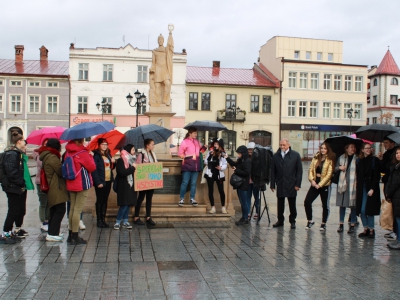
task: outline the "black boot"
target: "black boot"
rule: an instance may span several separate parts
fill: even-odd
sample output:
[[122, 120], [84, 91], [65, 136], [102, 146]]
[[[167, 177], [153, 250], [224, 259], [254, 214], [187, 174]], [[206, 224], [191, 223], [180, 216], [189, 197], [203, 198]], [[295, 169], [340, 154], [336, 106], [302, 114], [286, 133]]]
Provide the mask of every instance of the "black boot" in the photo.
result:
[[68, 237], [67, 242], [71, 242], [72, 236], [72, 230], [69, 230], [69, 234]]
[[75, 245], [83, 244], [87, 244], [86, 240], [84, 240], [81, 238], [79, 236], [78, 232], [74, 232], [72, 233], [72, 237], [70, 243], [70, 244]]
[[104, 226], [104, 227], [109, 228], [109, 224], [107, 223], [105, 219], [107, 210], [107, 203], [106, 203], [102, 205], [101, 216], [101, 220]]

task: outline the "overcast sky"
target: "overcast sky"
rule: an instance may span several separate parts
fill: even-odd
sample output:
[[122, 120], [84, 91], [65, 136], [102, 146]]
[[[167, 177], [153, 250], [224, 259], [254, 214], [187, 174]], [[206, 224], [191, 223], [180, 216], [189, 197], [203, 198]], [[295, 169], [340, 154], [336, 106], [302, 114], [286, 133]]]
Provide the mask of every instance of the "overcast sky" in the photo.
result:
[[123, 47], [123, 35], [126, 43], [141, 49], [157, 48], [157, 36], [161, 33], [167, 37], [169, 23], [174, 23], [175, 29], [173, 33], [176, 53], [186, 48], [188, 55], [188, 66], [212, 66], [212, 60], [221, 60], [221, 67], [251, 68], [257, 59], [260, 46], [275, 35], [311, 38], [339, 40], [343, 41], [343, 63], [371, 65], [379, 64], [389, 45], [393, 56], [400, 65], [400, 37], [399, 22], [400, 0], [305, 0], [301, 1], [287, 0], [274, 1], [268, 0], [170, 0], [166, 1], [102, 0], [23, 0], [17, 1], [1, 0], [0, 33], [0, 58], [14, 59], [14, 45], [21, 44], [25, 45], [24, 59], [39, 59], [39, 48], [44, 44], [49, 50], [49, 60], [68, 60], [69, 43], [74, 42], [78, 48], [107, 47]]

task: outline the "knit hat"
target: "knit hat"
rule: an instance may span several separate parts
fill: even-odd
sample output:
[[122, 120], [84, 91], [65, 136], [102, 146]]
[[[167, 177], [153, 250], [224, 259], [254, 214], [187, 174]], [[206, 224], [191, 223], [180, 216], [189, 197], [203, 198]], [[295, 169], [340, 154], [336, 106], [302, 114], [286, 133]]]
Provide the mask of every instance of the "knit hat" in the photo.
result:
[[240, 146], [236, 149], [237, 154], [238, 153], [244, 154], [246, 153], [247, 155], [248, 151], [248, 150], [246, 146], [242, 145]]
[[254, 142], [250, 142], [247, 144], [247, 148], [250, 149], [254, 149], [255, 147], [255, 143]]
[[214, 143], [218, 143], [220, 147], [220, 148], [224, 149], [224, 142], [222, 138], [214, 138], [212, 142], [212, 145], [214, 145]]
[[107, 143], [108, 145], [108, 141], [104, 138], [99, 138], [97, 142], [98, 144], [99, 147], [102, 143]]
[[131, 144], [128, 144], [122, 148], [129, 153], [131, 153], [131, 149], [134, 148], [134, 145]]

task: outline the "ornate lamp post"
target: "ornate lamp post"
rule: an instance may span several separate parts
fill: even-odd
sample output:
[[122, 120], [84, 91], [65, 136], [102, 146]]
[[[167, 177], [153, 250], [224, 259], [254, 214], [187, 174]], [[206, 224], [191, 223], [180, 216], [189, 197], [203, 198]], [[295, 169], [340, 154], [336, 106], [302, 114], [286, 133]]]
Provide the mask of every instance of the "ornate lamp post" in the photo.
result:
[[110, 104], [108, 103], [107, 103], [106, 99], [103, 99], [100, 105], [99, 101], [96, 105], [97, 109], [101, 112], [102, 120], [103, 122], [103, 114], [108, 112], [109, 108], [110, 108]]
[[350, 120], [350, 134], [352, 134], [352, 119], [356, 117], [358, 115], [358, 111], [354, 111], [351, 107], [348, 111], [347, 109], [347, 115]]
[[[240, 106], [236, 107], [235, 104], [233, 104], [228, 108], [227, 109], [232, 117], [232, 130], [234, 134], [234, 121], [236, 118], [236, 117], [241, 111]], [[231, 156], [235, 155], [234, 154], [234, 149], [233, 145], [231, 151]], [[235, 145], [236, 143], [236, 134], [235, 136]], [[230, 144], [231, 146], [231, 141]]]
[[142, 94], [137, 90], [134, 94], [136, 101], [134, 105], [131, 104], [133, 97], [130, 93], [126, 96], [128, 103], [131, 107], [136, 107], [136, 127], [138, 127], [138, 118], [139, 112], [141, 108], [142, 107], [146, 105], [146, 101], [147, 99], [143, 92]]

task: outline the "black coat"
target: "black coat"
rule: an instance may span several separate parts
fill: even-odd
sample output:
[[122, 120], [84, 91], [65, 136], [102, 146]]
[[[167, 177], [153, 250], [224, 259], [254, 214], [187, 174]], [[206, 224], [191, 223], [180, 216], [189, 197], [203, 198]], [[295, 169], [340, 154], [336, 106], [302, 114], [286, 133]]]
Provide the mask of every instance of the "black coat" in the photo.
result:
[[251, 172], [251, 161], [248, 157], [243, 160], [241, 158], [234, 162], [231, 158], [227, 157], [227, 161], [230, 165], [235, 167], [236, 168], [234, 172], [234, 173], [241, 177], [245, 179], [243, 183], [240, 187], [239, 189], [242, 190], [246, 191], [249, 189], [249, 185]]
[[361, 211], [363, 194], [363, 187], [365, 183], [367, 192], [372, 189], [374, 191], [373, 195], [367, 197], [366, 211], [366, 215], [372, 216], [380, 214], [381, 203], [380, 198], [380, 188], [379, 184], [380, 178], [379, 165], [379, 161], [375, 156], [370, 156], [363, 159], [357, 159], [356, 170], [357, 175], [356, 206], [356, 213], [360, 215]]
[[[94, 186], [98, 188], [98, 185], [103, 184], [103, 186], [106, 186], [105, 175], [105, 170], [103, 157], [99, 151], [96, 150], [92, 152], [94, 153], [93, 158], [96, 165], [96, 169], [95, 171], [91, 173], [93, 180]], [[109, 155], [107, 156], [110, 162], [110, 167], [112, 171], [115, 168], [115, 164], [111, 163], [111, 159], [113, 158]], [[111, 182], [114, 182], [113, 173], [111, 170]]]
[[118, 181], [117, 186], [117, 205], [120, 206], [127, 206], [125, 205], [131, 206], [136, 205], [137, 199], [137, 194], [133, 187], [135, 186], [134, 181], [132, 187], [128, 184], [127, 177], [130, 175], [134, 176], [135, 168], [131, 165], [127, 168], [125, 168], [123, 159], [121, 158], [116, 161], [116, 169], [117, 175], [115, 180]]
[[282, 157], [280, 148], [273, 156], [271, 175], [271, 179], [270, 188], [274, 190], [276, 185], [278, 199], [279, 198], [290, 197], [297, 197], [297, 192], [294, 187], [301, 187], [301, 184], [303, 172], [301, 159], [299, 153], [295, 151], [290, 148], [284, 159]]
[[5, 177], [2, 183], [2, 187], [4, 192], [18, 194], [22, 194], [25, 190], [24, 171], [24, 167], [22, 157], [22, 153], [19, 149], [14, 147], [14, 148], [5, 152], [3, 160], [5, 175]]
[[386, 198], [391, 200], [393, 205], [393, 211], [394, 217], [400, 217], [400, 164], [391, 166], [390, 171], [390, 175], [388, 180], [385, 186], [385, 192]]
[[392, 147], [394, 148], [388, 150], [383, 154], [382, 158], [383, 159], [379, 161], [380, 168], [380, 172], [385, 174], [382, 178], [382, 182], [385, 183], [387, 182], [390, 175], [390, 171], [394, 153], [396, 147]]

